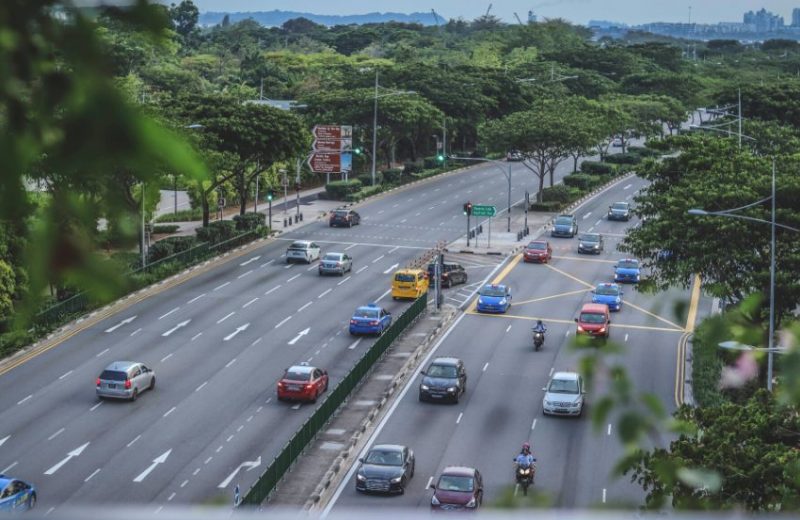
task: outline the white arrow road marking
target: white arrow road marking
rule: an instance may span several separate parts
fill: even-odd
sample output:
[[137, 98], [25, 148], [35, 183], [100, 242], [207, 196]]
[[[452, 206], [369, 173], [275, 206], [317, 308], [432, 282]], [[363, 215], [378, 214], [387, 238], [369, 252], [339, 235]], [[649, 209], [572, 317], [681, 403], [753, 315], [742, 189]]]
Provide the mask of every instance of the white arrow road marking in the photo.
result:
[[298, 333], [297, 336], [288, 342], [289, 345], [294, 345], [297, 341], [310, 332], [310, 328], [306, 328]]
[[181, 308], [179, 307], [175, 307], [177, 308], [174, 308], [168, 312], [159, 317], [158, 320], [160, 320], [176, 312]]
[[166, 337], [170, 335], [174, 332], [181, 328], [186, 326], [187, 325], [191, 322], [191, 319], [189, 319], [184, 321], [177, 324], [176, 326], [162, 334], [163, 337]]
[[625, 186], [624, 185], [623, 190], [627, 190], [631, 188], [632, 186], [633, 185], [629, 184]]
[[377, 262], [385, 257], [385, 255], [380, 255], [379, 257], [375, 258], [372, 262], [372, 263], [376, 263]]
[[254, 461], [248, 461], [244, 462], [237, 468], [223, 481], [217, 487], [221, 489], [227, 487], [237, 475], [239, 471], [246, 467], [248, 472], [255, 468], [261, 465], [261, 458], [260, 456]]
[[395, 269], [399, 266], [399, 263], [395, 263], [382, 273], [385, 274], [389, 274]]
[[2, 446], [10, 437], [10, 435], [2, 439], [0, 439], [0, 446]]
[[135, 482], [141, 482], [156, 468], [158, 464], [162, 464], [166, 461], [172, 450], [170, 449], [152, 461], [154, 462], [133, 480]]
[[116, 325], [109, 328], [105, 330], [106, 333], [110, 333], [114, 331], [120, 327], [131, 322], [137, 318], [137, 316], [133, 316], [121, 321], [121, 322]]
[[391, 293], [391, 289], [389, 289], [385, 292], [374, 301], [377, 302], [381, 300], [386, 296]]
[[83, 445], [68, 453], [66, 457], [61, 461], [47, 470], [44, 474], [47, 475], [51, 475], [56, 472], [71, 459], [80, 455], [90, 443], [88, 442]]
[[348, 347], [348, 349], [353, 350], [357, 347], [360, 342], [361, 342], [362, 338], [360, 338], [357, 340]]
[[249, 327], [249, 323], [248, 323], [236, 328], [236, 330], [227, 336], [223, 338], [224, 341], [228, 341], [234, 337], [239, 333], [245, 330]]
[[240, 263], [240, 266], [245, 266], [261, 258], [260, 254], [259, 256], [256, 256], [242, 263]]

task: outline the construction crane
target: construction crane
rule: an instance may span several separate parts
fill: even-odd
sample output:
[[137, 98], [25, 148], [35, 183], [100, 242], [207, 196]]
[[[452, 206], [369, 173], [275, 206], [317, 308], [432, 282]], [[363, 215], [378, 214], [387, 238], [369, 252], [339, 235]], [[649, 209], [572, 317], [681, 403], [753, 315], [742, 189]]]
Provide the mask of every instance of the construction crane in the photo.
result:
[[493, 5], [494, 4], [490, 3], [485, 14], [486, 17], [488, 17], [493, 6]]
[[524, 25], [518, 14], [515, 12], [513, 13], [516, 19], [520, 25]]
[[435, 22], [435, 23], [438, 27], [439, 23], [439, 17], [435, 11], [432, 7], [431, 12], [433, 15]]

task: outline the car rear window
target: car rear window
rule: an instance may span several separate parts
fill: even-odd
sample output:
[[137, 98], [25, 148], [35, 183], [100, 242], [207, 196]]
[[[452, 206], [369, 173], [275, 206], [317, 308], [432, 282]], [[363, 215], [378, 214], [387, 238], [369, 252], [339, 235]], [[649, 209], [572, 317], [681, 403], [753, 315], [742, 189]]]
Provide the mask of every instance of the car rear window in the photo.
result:
[[339, 261], [341, 260], [343, 255], [342, 254], [334, 253], [333, 254], [329, 253], [330, 254], [326, 254], [323, 260], [330, 261]]
[[104, 380], [123, 381], [127, 380], [127, 373], [125, 372], [108, 370], [104, 370], [100, 376], [100, 379]]
[[409, 274], [399, 273], [395, 275], [395, 281], [402, 282], [415, 282], [416, 278], [414, 274]]
[[306, 381], [310, 380], [311, 373], [306, 371], [301, 372], [297, 371], [292, 371], [290, 370], [285, 373], [284, 379], [294, 381]]
[[358, 309], [355, 314], [357, 317], [370, 318], [377, 318], [379, 315], [379, 311], [376, 309]]
[[580, 321], [583, 323], [596, 324], [600, 324], [605, 323], [606, 319], [604, 314], [594, 313], [588, 313], [584, 312], [580, 314]]
[[451, 491], [472, 492], [474, 488], [474, 481], [472, 477], [462, 476], [442, 475], [436, 488], [443, 491]]
[[294, 242], [296, 243], [292, 243], [289, 249], [298, 250], [304, 250], [308, 248], [308, 244], [300, 242]]

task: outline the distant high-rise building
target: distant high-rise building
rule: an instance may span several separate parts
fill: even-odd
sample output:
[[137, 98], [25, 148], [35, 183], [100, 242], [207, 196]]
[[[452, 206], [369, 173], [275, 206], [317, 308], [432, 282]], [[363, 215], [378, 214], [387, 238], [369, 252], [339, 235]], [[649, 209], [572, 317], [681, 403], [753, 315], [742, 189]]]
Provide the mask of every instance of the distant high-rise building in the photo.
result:
[[794, 8], [792, 12], [792, 24], [790, 24], [794, 27], [800, 27], [800, 8]]
[[744, 14], [743, 21], [746, 24], [754, 26], [757, 32], [772, 32], [784, 27], [784, 21], [783, 17], [774, 14], [763, 8], [757, 12], [750, 11]]
[[536, 23], [537, 21], [537, 17], [532, 10], [529, 10], [528, 13], [528, 23]]

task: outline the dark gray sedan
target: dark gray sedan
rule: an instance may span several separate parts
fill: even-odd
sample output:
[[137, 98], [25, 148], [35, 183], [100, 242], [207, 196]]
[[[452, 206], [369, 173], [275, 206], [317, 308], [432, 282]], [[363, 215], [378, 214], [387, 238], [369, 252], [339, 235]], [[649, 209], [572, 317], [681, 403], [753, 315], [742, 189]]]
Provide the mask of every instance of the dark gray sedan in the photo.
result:
[[339, 253], [333, 252], [331, 253], [327, 253], [320, 261], [318, 270], [320, 275], [333, 274], [342, 275], [352, 270], [352, 257], [344, 253]]
[[599, 254], [604, 251], [604, 241], [602, 235], [595, 233], [586, 233], [579, 236], [578, 253]]
[[397, 493], [403, 495], [407, 483], [413, 477], [415, 468], [415, 460], [413, 451], [406, 446], [385, 444], [373, 446], [364, 458], [359, 459], [360, 465], [356, 474], [356, 490], [363, 492]]

